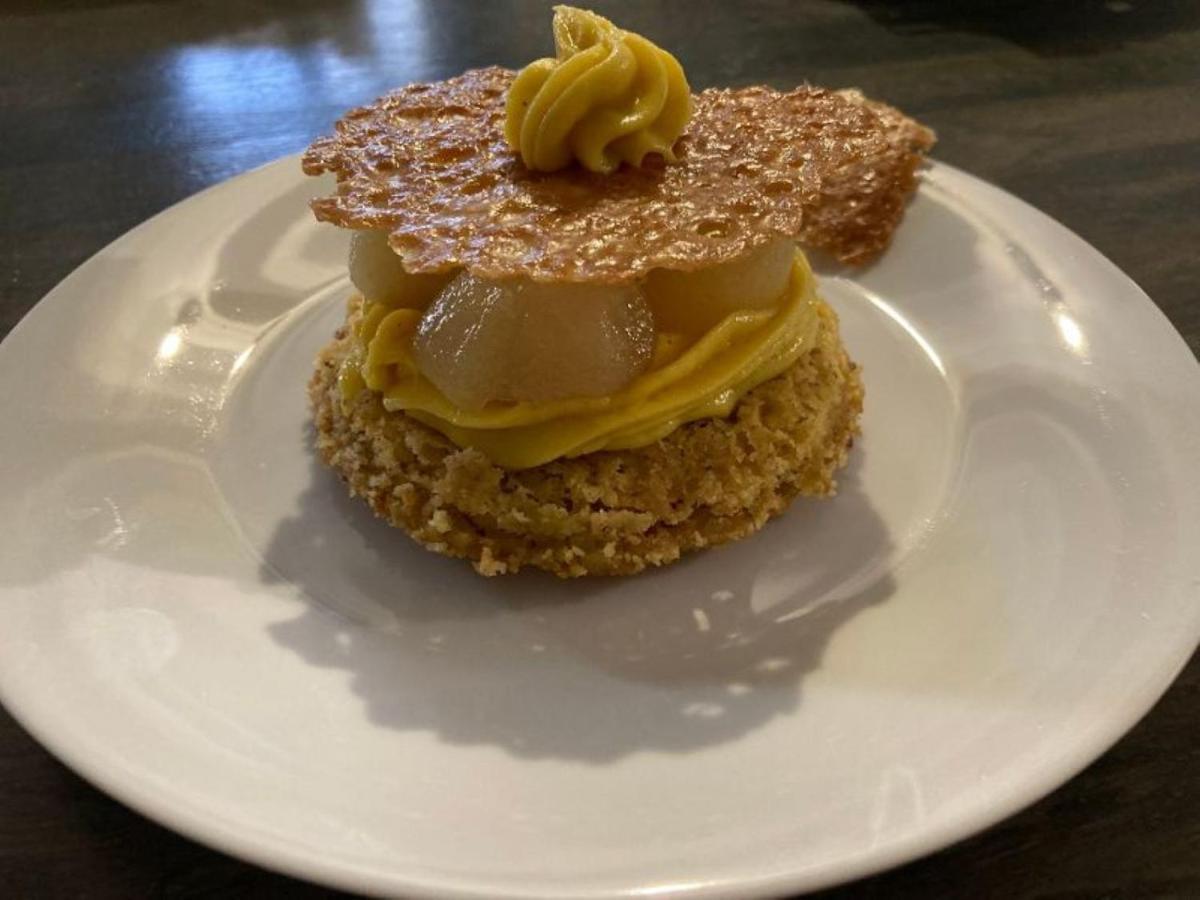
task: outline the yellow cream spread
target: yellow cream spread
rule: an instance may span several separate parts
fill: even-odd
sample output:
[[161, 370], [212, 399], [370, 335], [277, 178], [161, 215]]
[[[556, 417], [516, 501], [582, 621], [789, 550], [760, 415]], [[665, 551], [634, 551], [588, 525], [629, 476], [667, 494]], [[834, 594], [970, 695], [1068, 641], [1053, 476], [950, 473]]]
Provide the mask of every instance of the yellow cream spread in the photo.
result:
[[668, 161], [674, 161], [673, 147], [683, 131], [692, 113], [690, 89], [678, 60], [641, 36], [621, 30], [597, 14], [565, 6], [556, 6], [553, 25], [557, 57], [537, 60], [519, 72], [508, 93], [506, 112], [506, 139], [528, 168], [549, 173], [564, 168], [575, 159], [590, 171], [607, 174], [624, 162], [638, 167], [648, 153], [659, 153]]
[[796, 252], [789, 285], [776, 308], [732, 313], [692, 343], [681, 335], [661, 334], [652, 367], [619, 392], [603, 397], [486, 406], [481, 412], [459, 409], [418, 372], [411, 355], [411, 339], [420, 312], [368, 302], [355, 329], [356, 349], [343, 365], [340, 379], [344, 399], [349, 402], [364, 388], [381, 392], [386, 409], [402, 411], [440, 432], [460, 446], [478, 448], [495, 463], [510, 468], [533, 467], [563, 456], [643, 446], [662, 438], [687, 421], [728, 415], [747, 391], [784, 371], [813, 344], [818, 326], [815, 279], [802, 253]]

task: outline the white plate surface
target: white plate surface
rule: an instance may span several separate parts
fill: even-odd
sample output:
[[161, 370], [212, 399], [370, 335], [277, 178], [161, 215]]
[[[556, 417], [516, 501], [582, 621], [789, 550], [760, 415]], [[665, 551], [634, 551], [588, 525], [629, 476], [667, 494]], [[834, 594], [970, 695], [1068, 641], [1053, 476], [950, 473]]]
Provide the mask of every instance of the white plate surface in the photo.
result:
[[864, 432], [836, 500], [799, 503], [757, 537], [633, 579], [563, 583], [533, 574], [493, 581], [417, 548], [347, 498], [333, 476], [312, 461], [303, 390], [315, 351], [335, 329], [346, 293], [343, 235], [313, 222], [305, 203], [329, 184], [306, 181], [291, 158], [223, 184], [165, 212], [99, 253], [41, 302], [0, 347], [0, 511], [8, 528], [0, 560], [0, 690], [5, 705], [56, 755], [114, 796], [183, 833], [265, 865], [362, 892], [452, 896], [762, 895], [826, 885], [915, 857], [984, 827], [1050, 791], [1103, 751], [1152, 705], [1194, 649], [1200, 629], [1200, 370], [1188, 348], [1139, 289], [1080, 239], [1013, 197], [942, 164], [933, 166], [889, 252], [867, 271], [825, 269], [823, 283], [868, 385]]

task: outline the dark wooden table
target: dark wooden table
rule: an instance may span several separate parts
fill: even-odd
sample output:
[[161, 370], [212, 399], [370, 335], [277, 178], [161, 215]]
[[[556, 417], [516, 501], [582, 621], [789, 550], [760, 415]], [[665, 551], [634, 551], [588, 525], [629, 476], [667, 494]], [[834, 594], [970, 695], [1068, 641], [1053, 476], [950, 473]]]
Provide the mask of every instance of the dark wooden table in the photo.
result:
[[[205, 186], [303, 147], [345, 109], [406, 81], [441, 78], [488, 62], [517, 66], [548, 50], [545, 4], [326, 0], [179, 2], [6, 0], [0, 3], [0, 334], [7, 332], [38, 299], [85, 258], [151, 214]], [[744, 83], [855, 85], [918, 116], [941, 134], [936, 155], [1016, 193], [1061, 221], [1100, 249], [1145, 288], [1197, 352], [1200, 336], [1200, 3], [1135, 0], [982, 3], [863, 0], [801, 4], [693, 2], [684, 4], [596, 3], [596, 8], [677, 52], [696, 87]], [[926, 860], [830, 893], [828, 897], [1200, 897], [1200, 661], [1194, 660], [1163, 700], [1118, 746], [1061, 790], [1004, 824]], [[0, 896], [101, 898], [247, 896], [329, 897], [337, 895], [243, 864], [176, 836], [103, 796], [52, 759], [5, 714], [0, 713]]]

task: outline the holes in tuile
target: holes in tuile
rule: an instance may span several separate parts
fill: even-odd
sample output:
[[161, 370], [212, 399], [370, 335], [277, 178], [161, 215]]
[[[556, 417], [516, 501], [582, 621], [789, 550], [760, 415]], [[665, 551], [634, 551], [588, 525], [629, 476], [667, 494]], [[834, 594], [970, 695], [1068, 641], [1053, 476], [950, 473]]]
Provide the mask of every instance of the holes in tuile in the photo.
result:
[[694, 231], [701, 237], [717, 239], [728, 237], [732, 227], [730, 222], [726, 219], [714, 217], [707, 217], [697, 222], [694, 226]]

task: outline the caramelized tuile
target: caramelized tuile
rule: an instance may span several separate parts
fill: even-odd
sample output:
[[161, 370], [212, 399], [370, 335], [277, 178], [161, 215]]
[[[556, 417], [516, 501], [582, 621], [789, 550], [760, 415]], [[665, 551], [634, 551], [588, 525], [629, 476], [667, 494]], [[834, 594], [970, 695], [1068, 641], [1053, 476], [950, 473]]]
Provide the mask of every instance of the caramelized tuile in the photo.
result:
[[934, 139], [933, 133], [895, 110], [852, 91], [833, 91], [806, 86], [784, 93], [765, 87], [707, 90], [695, 95], [695, 116], [677, 147], [678, 165], [626, 167], [606, 176], [573, 168], [548, 175], [527, 170], [504, 140], [505, 94], [514, 73], [495, 67], [470, 71], [447, 81], [406, 86], [341, 118], [334, 135], [316, 140], [302, 157], [307, 174], [333, 173], [339, 182], [336, 195], [312, 202], [317, 218], [346, 228], [384, 228], [408, 272], [438, 272], [463, 267], [485, 278], [527, 277], [540, 281], [630, 282], [657, 268], [692, 270], [735, 259], [779, 236], [788, 236], [850, 264], [866, 263], [886, 247], [916, 184], [916, 172]]

